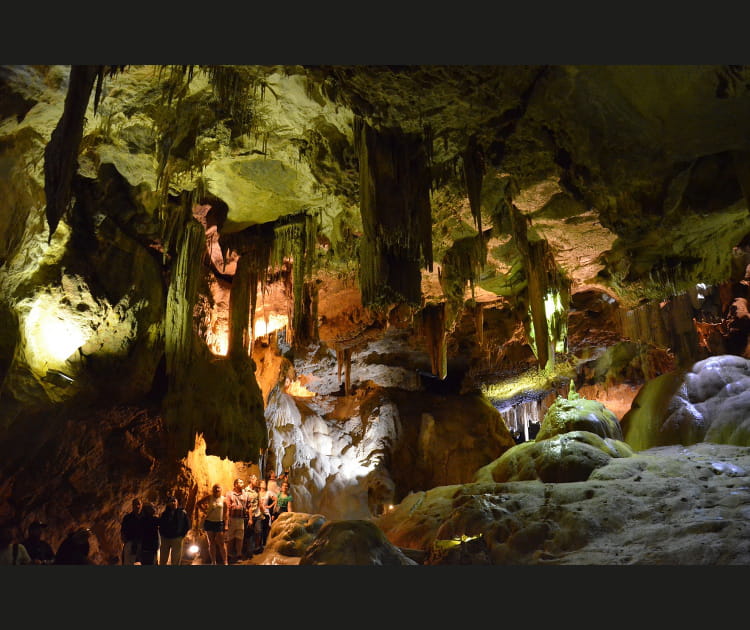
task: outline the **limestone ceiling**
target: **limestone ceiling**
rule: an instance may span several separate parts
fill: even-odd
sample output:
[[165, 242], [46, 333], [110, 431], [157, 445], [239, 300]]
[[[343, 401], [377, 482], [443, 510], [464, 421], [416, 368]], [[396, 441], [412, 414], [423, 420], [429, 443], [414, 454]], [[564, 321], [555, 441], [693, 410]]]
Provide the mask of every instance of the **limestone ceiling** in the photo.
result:
[[[174, 168], [169, 192], [195, 188], [197, 174], [206, 180], [209, 193], [227, 206], [222, 232], [231, 232], [300, 212], [317, 212], [329, 242], [360, 235], [358, 152], [354, 129], [356, 118], [374, 127], [420, 136], [428, 144], [433, 178], [432, 198], [436, 263], [454, 239], [473, 230], [464, 177], [465, 152], [472, 137], [477, 142], [483, 174], [481, 200], [483, 227], [492, 226], [491, 237], [507, 243], [503, 222], [508, 200], [526, 216], [532, 236], [548, 240], [559, 266], [572, 280], [573, 291], [595, 286], [630, 302], [658, 296], [666, 283], [677, 291], [697, 282], [718, 282], [729, 276], [733, 249], [750, 233], [745, 194], [750, 183], [750, 89], [750, 71], [740, 66], [288, 66], [236, 67], [238, 75], [253, 76], [251, 132], [243, 134], [229, 103], [211, 90], [208, 73], [195, 69], [187, 95], [164, 115], [164, 72], [153, 66], [129, 66], [105, 82], [97, 113], [89, 107], [78, 173], [94, 178], [103, 164], [111, 164], [141, 198], [145, 210], [153, 211], [160, 153], [166, 145]], [[18, 140], [25, 132], [48, 138], [63, 109], [67, 67], [4, 67], [2, 74], [3, 136]], [[483, 277], [497, 280], [515, 266], [507, 247], [491, 251]]]

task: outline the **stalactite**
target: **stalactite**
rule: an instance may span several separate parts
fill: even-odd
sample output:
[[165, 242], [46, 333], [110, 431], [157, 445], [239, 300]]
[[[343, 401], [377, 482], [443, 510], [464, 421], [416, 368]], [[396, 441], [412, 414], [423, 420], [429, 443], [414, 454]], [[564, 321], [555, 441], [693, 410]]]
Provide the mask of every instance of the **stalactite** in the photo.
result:
[[318, 281], [310, 281], [304, 283], [302, 295], [302, 304], [299, 328], [297, 336], [298, 341], [315, 343], [319, 340], [317, 316], [318, 308]]
[[484, 345], [483, 329], [484, 325], [484, 309], [482, 303], [475, 303], [474, 308], [474, 317], [477, 339], [478, 344], [480, 348]]
[[559, 342], [567, 347], [566, 335], [567, 325], [555, 316], [548, 317], [546, 302], [551, 296], [557, 296], [566, 313], [570, 295], [569, 282], [558, 270], [553, 255], [546, 240], [530, 240], [527, 231], [527, 219], [515, 206], [511, 205], [511, 221], [515, 243], [523, 259], [527, 281], [528, 300], [531, 311], [531, 324], [533, 328], [534, 349], [539, 365], [544, 369], [550, 369], [554, 366], [556, 347]]
[[291, 259], [292, 265], [293, 314], [290, 320], [291, 336], [292, 343], [296, 345], [309, 341], [304, 335], [298, 337], [298, 333], [303, 329], [304, 309], [304, 289], [305, 283], [311, 276], [313, 271], [319, 221], [319, 217], [303, 213], [284, 217], [274, 223], [274, 246], [271, 259], [272, 263], [280, 265], [284, 259]]
[[440, 278], [441, 288], [448, 299], [458, 305], [462, 304], [466, 285], [468, 282], [472, 291], [472, 297], [474, 297], [474, 287], [486, 262], [487, 252], [486, 240], [479, 234], [455, 241], [451, 248], [445, 254], [442, 261], [442, 272]]
[[205, 251], [205, 233], [202, 225], [194, 220], [189, 220], [183, 230], [178, 253], [169, 284], [165, 322], [165, 347], [167, 374], [175, 383], [180, 383], [180, 368], [190, 365], [193, 352], [193, 313], [197, 298], [198, 288], [202, 273], [201, 261]]
[[344, 363], [345, 379], [345, 395], [349, 396], [351, 389], [351, 366], [352, 348], [345, 348], [343, 352]]
[[232, 281], [229, 304], [229, 318], [228, 357], [235, 359], [247, 357], [250, 345], [249, 334], [250, 310], [250, 293], [257, 293], [257, 284], [251, 287], [251, 259], [241, 255], [238, 261], [236, 272]]
[[249, 312], [249, 320], [251, 324], [251, 343], [254, 338], [254, 326], [258, 291], [264, 292], [268, 270], [272, 263], [272, 255], [275, 239], [275, 235], [273, 222], [251, 226], [242, 231], [219, 236], [219, 242], [225, 262], [228, 252], [232, 251], [238, 253], [247, 266], [250, 311]]
[[375, 130], [359, 119], [355, 119], [355, 138], [360, 160], [360, 206], [364, 236], [360, 243], [360, 285], [363, 305], [368, 306], [382, 306], [402, 301], [415, 305], [421, 302], [421, 267], [432, 269], [432, 222], [429, 192], [431, 181], [424, 142], [419, 136], [407, 135], [399, 130]]
[[[164, 322], [166, 371], [168, 392], [167, 400], [180, 401], [186, 391], [191, 388], [191, 367], [200, 353], [199, 339], [194, 320], [194, 311], [198, 298], [198, 291], [203, 272], [202, 259], [205, 253], [205, 232], [202, 224], [191, 218], [184, 226], [179, 240], [175, 263], [172, 268], [167, 298], [167, 304]], [[168, 451], [181, 452], [189, 443], [194, 442], [197, 428], [196, 416], [183, 414], [178, 403], [165, 406], [164, 418], [169, 434], [167, 445]]]
[[479, 235], [458, 239], [443, 257], [439, 281], [447, 303], [444, 315], [444, 330], [446, 334], [452, 330], [464, 307], [466, 284], [470, 284], [472, 299], [474, 299], [474, 287], [480, 276], [481, 271], [486, 261], [487, 251], [486, 240]]
[[351, 389], [351, 361], [354, 348], [349, 346], [338, 345], [335, 350], [336, 351], [337, 365], [337, 370], [338, 382], [341, 383], [342, 379], [342, 370], [344, 374], [344, 389], [345, 395], [349, 396]]
[[472, 215], [474, 219], [476, 227], [480, 235], [482, 234], [481, 197], [482, 182], [484, 174], [484, 163], [482, 150], [478, 143], [475, 135], [472, 135], [464, 152], [463, 157], [463, 166], [465, 182]]
[[71, 66], [68, 90], [66, 96], [62, 115], [51, 135], [50, 140], [44, 150], [44, 170], [46, 205], [45, 212], [49, 229], [48, 243], [50, 242], [59, 222], [71, 205], [72, 193], [72, 179], [77, 167], [77, 156], [82, 138], [85, 121], [85, 114], [95, 81], [101, 70], [101, 66], [75, 65]]
[[[191, 205], [186, 201], [181, 204], [175, 204], [170, 207], [166, 200], [160, 207], [162, 211], [161, 232], [161, 239], [163, 247], [162, 256], [165, 263], [176, 249], [178, 239], [181, 238], [183, 227], [192, 215]], [[204, 235], [204, 244], [205, 242], [205, 233]]]
[[338, 382], [341, 383], [342, 370], [344, 363], [344, 348], [336, 348], [337, 368], [337, 374]]
[[445, 328], [445, 303], [442, 302], [437, 304], [428, 304], [422, 310], [422, 318], [421, 327], [424, 332], [431, 363], [431, 372], [441, 379], [445, 379], [447, 375], [447, 336]]

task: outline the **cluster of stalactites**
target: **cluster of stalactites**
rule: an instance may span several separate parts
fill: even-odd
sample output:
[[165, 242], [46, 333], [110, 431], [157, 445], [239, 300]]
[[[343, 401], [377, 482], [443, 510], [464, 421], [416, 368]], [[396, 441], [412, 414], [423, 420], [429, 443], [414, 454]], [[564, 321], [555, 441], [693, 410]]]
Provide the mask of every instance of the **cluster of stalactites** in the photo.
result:
[[483, 152], [476, 139], [476, 135], [472, 135], [469, 140], [463, 155], [463, 164], [464, 178], [471, 211], [478, 232], [481, 239], [482, 231], [481, 206], [480, 202], [481, 196], [482, 183], [485, 169]]
[[523, 259], [527, 283], [527, 289], [531, 318], [529, 336], [533, 339], [532, 348], [542, 369], [554, 368], [556, 348], [560, 346], [566, 346], [567, 322], [556, 312], [548, 317], [547, 301], [553, 296], [562, 306], [562, 312], [566, 313], [570, 298], [570, 282], [558, 269], [553, 253], [546, 240], [532, 240], [528, 235], [526, 218], [512, 203], [510, 207], [514, 241]]
[[[263, 294], [268, 271], [282, 267], [285, 263], [291, 263], [292, 277], [293, 313], [288, 337], [298, 342], [316, 331], [316, 326], [304, 326], [310, 318], [305, 315], [317, 311], [317, 291], [308, 282], [313, 272], [318, 228], [318, 218], [305, 212], [280, 218], [274, 222], [249, 227], [240, 232], [221, 236], [219, 241], [225, 261], [230, 250], [239, 254], [237, 272], [233, 278], [230, 308], [238, 308], [237, 318], [247, 316], [254, 324], [257, 302], [258, 286]], [[239, 304], [249, 302], [249, 311]], [[240, 341], [237, 336], [238, 352]], [[245, 329], [249, 320], [245, 319]], [[300, 333], [308, 330], [308, 335]], [[232, 344], [230, 331], [230, 349]]]
[[474, 284], [478, 281], [487, 258], [487, 246], [486, 239], [480, 234], [463, 238], [456, 241], [443, 257], [440, 278], [441, 287], [446, 298], [457, 306], [463, 305], [465, 288], [468, 283], [474, 298]]
[[184, 227], [175, 264], [172, 269], [168, 291], [165, 324], [165, 347], [167, 374], [171, 381], [175, 382], [179, 381], [182, 366], [190, 365], [194, 352], [193, 314], [203, 270], [200, 262], [205, 252], [205, 233], [201, 224], [196, 221], [188, 221]]
[[355, 119], [355, 144], [359, 155], [360, 175], [360, 206], [363, 228], [363, 237], [360, 243], [360, 285], [363, 306], [381, 306], [401, 302], [417, 305], [421, 303], [421, 268], [432, 269], [432, 217], [430, 199], [431, 178], [425, 141], [419, 135], [408, 135], [396, 129], [376, 130], [360, 119]]
[[[221, 235], [219, 239], [219, 243], [225, 263], [230, 251], [236, 252], [240, 257], [238, 261], [237, 271], [233, 279], [230, 297], [230, 310], [232, 301], [238, 304], [235, 294], [235, 285], [238, 294], [242, 294], [245, 302], [249, 301], [249, 312], [243, 307], [244, 313], [237, 313], [237, 331], [234, 335], [239, 335], [239, 327], [243, 326], [246, 332], [248, 319], [254, 325], [258, 291], [259, 286], [262, 295], [265, 288], [267, 273], [271, 263], [274, 246], [274, 231], [272, 222], [252, 226], [240, 232]], [[234, 315], [230, 315], [231, 320], [229, 345], [231, 353], [232, 343], [232, 328], [235, 324]], [[239, 317], [245, 317], [249, 318], [240, 323]], [[235, 336], [235, 342], [240, 341]], [[242, 346], [247, 350], [243, 341]], [[255, 333], [251, 328], [251, 334]], [[238, 345], [237, 351], [241, 350]]]
[[[307, 341], [302, 333], [304, 327], [305, 313], [313, 307], [311, 300], [305, 298], [310, 297], [309, 288], [307, 294], [305, 288], [306, 282], [311, 278], [314, 267], [315, 253], [317, 244], [318, 220], [316, 216], [304, 213], [283, 217], [275, 222], [274, 233], [274, 248], [272, 254], [272, 264], [280, 265], [285, 260], [292, 260], [292, 278], [293, 312], [291, 330], [291, 340], [294, 345]], [[312, 303], [317, 304], [317, 296]]]

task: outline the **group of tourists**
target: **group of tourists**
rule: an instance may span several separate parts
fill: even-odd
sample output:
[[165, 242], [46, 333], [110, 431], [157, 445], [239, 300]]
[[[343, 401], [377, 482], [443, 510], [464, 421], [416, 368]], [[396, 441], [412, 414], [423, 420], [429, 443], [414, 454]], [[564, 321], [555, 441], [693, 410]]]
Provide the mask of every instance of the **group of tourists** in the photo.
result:
[[[260, 479], [253, 473], [246, 482], [241, 478], [234, 479], [232, 490], [224, 494], [221, 484], [213, 484], [210, 493], [195, 503], [201, 517], [200, 528], [206, 534], [210, 564], [227, 565], [250, 559], [264, 551], [272, 523], [284, 512], [293, 512], [293, 503], [287, 471], [278, 476], [270, 472], [267, 479]], [[157, 516], [155, 505], [134, 497], [130, 509], [121, 520], [120, 529], [122, 548], [119, 562], [124, 565], [182, 565], [184, 540], [191, 529], [191, 519], [175, 496], [168, 496], [163, 511]], [[89, 564], [89, 540], [91, 533], [86, 527], [73, 529], [55, 552], [49, 543], [41, 538], [45, 523], [34, 521], [28, 526], [27, 537], [21, 541], [14, 524], [0, 526], [0, 564]], [[112, 558], [111, 562], [117, 563], [118, 559]]]
[[86, 528], [77, 528], [71, 531], [55, 552], [49, 543], [42, 538], [43, 530], [48, 526], [40, 521], [33, 521], [28, 527], [26, 538], [19, 541], [17, 535], [17, 527], [12, 524], [6, 524], [0, 527], [0, 565], [17, 565], [88, 564], [90, 531]]
[[[220, 483], [213, 484], [210, 493], [195, 503], [203, 517], [199, 528], [206, 533], [210, 564], [227, 565], [251, 558], [263, 551], [273, 522], [281, 512], [293, 512], [293, 499], [289, 489], [288, 473], [284, 473], [277, 478], [275, 473], [269, 473], [267, 481], [252, 474], [247, 483], [240, 477], [234, 480], [232, 489], [225, 494]], [[125, 565], [180, 565], [184, 540], [190, 528], [190, 519], [175, 497], [170, 496], [162, 514], [157, 518], [153, 504], [142, 504], [140, 498], [133, 499], [132, 508], [121, 520], [121, 536], [123, 544], [121, 562]]]
[[270, 472], [267, 479], [259, 479], [255, 474], [251, 475], [247, 483], [242, 478], [236, 478], [230, 491], [223, 495], [221, 484], [214, 484], [211, 493], [197, 502], [198, 508], [206, 511], [202, 526], [207, 536], [210, 564], [225, 565], [235, 563], [249, 558], [264, 551], [272, 523], [283, 512], [293, 512], [293, 498], [290, 492], [287, 472], [277, 479], [275, 473]]

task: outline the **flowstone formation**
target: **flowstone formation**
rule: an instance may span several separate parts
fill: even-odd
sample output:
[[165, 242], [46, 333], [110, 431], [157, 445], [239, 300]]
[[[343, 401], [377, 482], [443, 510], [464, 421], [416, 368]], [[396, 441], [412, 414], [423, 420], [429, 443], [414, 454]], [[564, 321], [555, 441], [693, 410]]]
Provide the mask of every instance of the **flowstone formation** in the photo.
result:
[[672, 372], [650, 381], [643, 387], [634, 401], [631, 409], [623, 419], [623, 427], [626, 441], [639, 450], [671, 444], [689, 445], [701, 442], [707, 442], [750, 447], [750, 422], [748, 413], [750, 378], [750, 360], [734, 355], [719, 355], [697, 362], [686, 372]]

